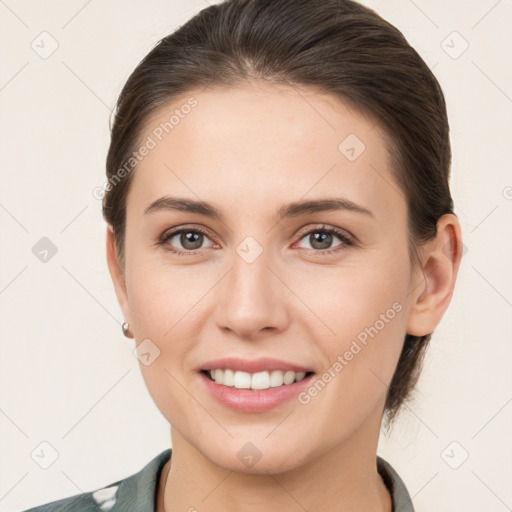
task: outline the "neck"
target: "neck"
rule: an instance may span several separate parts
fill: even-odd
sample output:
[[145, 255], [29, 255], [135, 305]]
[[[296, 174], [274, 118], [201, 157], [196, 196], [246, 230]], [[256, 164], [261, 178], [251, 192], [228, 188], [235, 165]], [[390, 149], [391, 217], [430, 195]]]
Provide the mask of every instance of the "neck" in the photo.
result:
[[248, 512], [294, 510], [335, 510], [339, 512], [361, 512], [371, 510], [377, 512], [392, 512], [392, 501], [388, 490], [377, 471], [376, 458], [378, 435], [368, 436], [369, 432], [358, 432], [351, 438], [292, 470], [275, 474], [254, 474], [240, 473], [218, 466], [208, 459], [176, 431], [172, 429], [172, 457], [162, 470], [157, 501], [157, 512], [171, 512], [206, 509], [210, 512], [229, 512], [243, 510]]

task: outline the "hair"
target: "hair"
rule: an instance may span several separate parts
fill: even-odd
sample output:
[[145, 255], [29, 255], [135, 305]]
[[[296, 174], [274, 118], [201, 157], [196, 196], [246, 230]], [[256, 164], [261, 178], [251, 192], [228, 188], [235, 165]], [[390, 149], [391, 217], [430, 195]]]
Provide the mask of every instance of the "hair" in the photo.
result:
[[[445, 213], [454, 213], [449, 186], [451, 154], [446, 106], [442, 90], [433, 73], [399, 30], [370, 9], [351, 0], [227, 0], [202, 10], [172, 33], [161, 39], [142, 60], [129, 77], [119, 96], [111, 129], [111, 141], [106, 161], [107, 185], [103, 199], [103, 217], [113, 230], [118, 261], [123, 272], [125, 260], [124, 245], [126, 217], [126, 202], [134, 172], [126, 172], [126, 164], [141, 141], [145, 126], [162, 107], [191, 91], [208, 87], [234, 87], [256, 81], [267, 84], [304, 87], [337, 97], [349, 107], [375, 121], [381, 129], [391, 161], [392, 173], [408, 206], [408, 247], [412, 270], [420, 265], [420, 246], [436, 236], [438, 219]], [[419, 376], [430, 334], [423, 336], [406, 335], [400, 357], [387, 393], [384, 411], [387, 429], [393, 423], [400, 408], [409, 398]]]

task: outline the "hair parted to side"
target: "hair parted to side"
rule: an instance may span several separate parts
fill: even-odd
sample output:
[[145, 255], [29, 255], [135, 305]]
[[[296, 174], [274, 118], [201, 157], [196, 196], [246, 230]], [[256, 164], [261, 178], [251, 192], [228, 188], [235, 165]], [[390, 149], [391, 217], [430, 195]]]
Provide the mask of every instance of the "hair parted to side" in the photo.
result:
[[[124, 246], [127, 197], [136, 167], [119, 181], [117, 171], [123, 167], [140, 144], [145, 125], [161, 107], [195, 89], [229, 86], [255, 81], [278, 85], [304, 86], [335, 96], [350, 107], [372, 119], [382, 128], [392, 163], [392, 172], [408, 206], [409, 253], [412, 268], [418, 268], [420, 245], [436, 236], [437, 221], [443, 214], [454, 213], [449, 184], [451, 154], [446, 106], [442, 90], [431, 70], [398, 30], [372, 10], [352, 0], [228, 0], [204, 9], [175, 31], [158, 42], [131, 74], [122, 90], [117, 103], [106, 164], [108, 187], [103, 198], [103, 216], [114, 232], [119, 263], [123, 270], [125, 259]], [[387, 429], [391, 426], [402, 404], [409, 398], [419, 376], [424, 355], [431, 333], [421, 337], [406, 335], [402, 352], [388, 391], [384, 411]]]

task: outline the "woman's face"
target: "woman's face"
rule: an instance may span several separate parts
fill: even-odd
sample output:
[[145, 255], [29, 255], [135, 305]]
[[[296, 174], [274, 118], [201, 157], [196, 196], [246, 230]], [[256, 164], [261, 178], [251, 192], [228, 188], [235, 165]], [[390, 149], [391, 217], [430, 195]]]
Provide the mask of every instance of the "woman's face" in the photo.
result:
[[[228, 469], [247, 472], [280, 471], [293, 468], [337, 448], [376, 445], [385, 397], [407, 332], [415, 330], [411, 307], [421, 290], [421, 280], [411, 269], [407, 247], [406, 201], [391, 173], [390, 161], [379, 127], [332, 97], [301, 89], [250, 85], [233, 88], [191, 92], [161, 110], [146, 125], [127, 202], [125, 285], [116, 278], [116, 294], [137, 341], [141, 371], [154, 401], [177, 434], [208, 460]], [[300, 370], [308, 372], [301, 382], [279, 385], [281, 378], [301, 378]], [[216, 372], [218, 383], [211, 381], [202, 369], [233, 370]], [[234, 385], [260, 388], [238, 390]]]

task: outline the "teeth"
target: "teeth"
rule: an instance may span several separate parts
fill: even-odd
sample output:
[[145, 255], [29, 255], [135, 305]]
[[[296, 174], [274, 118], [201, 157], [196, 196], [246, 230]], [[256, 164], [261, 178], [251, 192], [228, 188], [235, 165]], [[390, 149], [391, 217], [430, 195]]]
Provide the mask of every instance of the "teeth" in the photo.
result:
[[211, 378], [218, 384], [241, 389], [263, 390], [284, 385], [288, 385], [295, 382], [299, 382], [305, 378], [306, 372], [283, 371], [277, 370], [271, 372], [265, 371], [251, 374], [251, 373], [240, 371], [236, 371], [229, 369], [215, 369], [208, 372]]
[[[238, 371], [236, 371], [234, 375], [234, 387], [238, 389], [250, 389], [251, 387], [251, 376], [249, 373]], [[216, 370], [216, 372], [222, 372], [223, 374], [222, 370]]]
[[283, 372], [279, 371], [273, 371], [270, 375], [270, 387], [277, 387], [283, 385], [284, 381], [283, 374]]
[[[251, 389], [255, 389], [262, 390], [270, 388], [270, 377], [269, 372], [265, 371], [253, 374], [251, 378]], [[248, 375], [250, 374], [245, 374]]]

